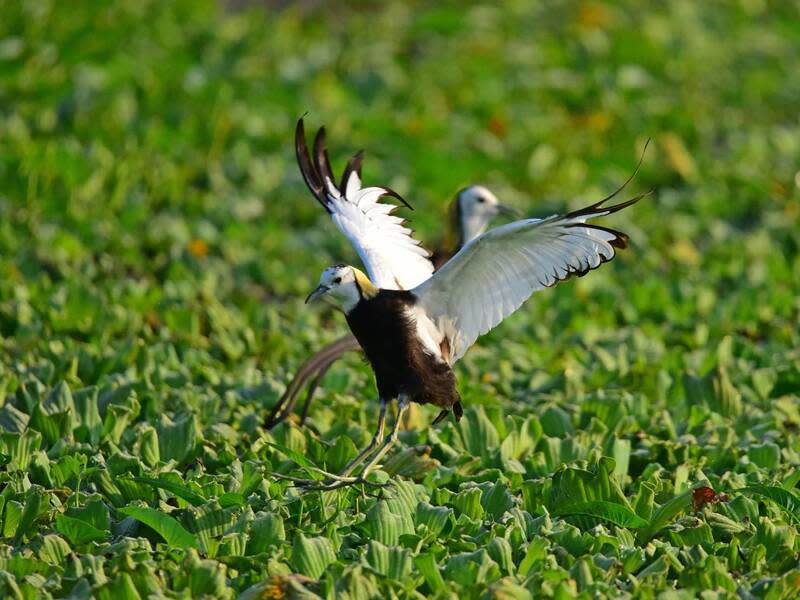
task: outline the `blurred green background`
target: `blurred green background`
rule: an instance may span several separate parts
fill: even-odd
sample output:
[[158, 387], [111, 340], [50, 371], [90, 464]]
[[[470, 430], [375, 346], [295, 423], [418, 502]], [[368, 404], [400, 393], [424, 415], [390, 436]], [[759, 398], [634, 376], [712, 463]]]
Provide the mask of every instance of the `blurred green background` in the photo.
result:
[[[356, 357], [344, 359], [326, 378], [307, 431], [287, 426], [268, 435], [258, 425], [304, 357], [346, 331], [342, 316], [301, 304], [327, 264], [358, 259], [302, 184], [294, 158], [292, 129], [305, 112], [308, 130], [326, 124], [335, 172], [359, 149], [365, 149], [364, 183], [389, 185], [413, 203], [412, 225], [428, 247], [442, 237], [446, 205], [461, 185], [481, 183], [531, 217], [572, 209], [603, 198], [631, 173], [648, 138], [653, 138], [630, 194], [654, 188], [656, 193], [606, 223], [631, 234], [631, 247], [604, 269], [540, 294], [477, 346], [457, 369], [469, 424], [427, 431], [431, 411], [421, 410], [404, 444], [431, 446], [434, 461], [416, 475], [418, 499], [459, 512], [459, 504], [432, 492], [501, 480], [515, 508], [537, 518], [559, 465], [597, 466], [598, 453], [614, 455], [623, 496], [642, 499], [653, 488], [656, 505], [704, 480], [728, 490], [756, 483], [797, 484], [800, 382], [800, 2], [759, 0], [653, 3], [576, 1], [479, 3], [371, 2], [65, 2], [0, 0], [0, 417], [4, 522], [0, 585], [28, 597], [87, 589], [101, 596], [126, 590], [234, 594], [272, 575], [278, 588], [303, 584], [279, 576], [294, 571], [322, 581], [307, 587], [329, 597], [363, 585], [381, 597], [459, 592], [466, 598], [518, 586], [535, 595], [650, 593], [673, 587], [778, 594], [796, 592], [796, 522], [772, 505], [750, 507], [766, 524], [684, 538], [591, 549], [531, 529], [506, 565], [481, 549], [514, 535], [498, 529], [503, 511], [474, 529], [453, 527], [449, 540], [429, 544], [448, 585], [439, 589], [420, 548], [389, 539], [415, 561], [390, 576], [375, 566], [374, 536], [359, 529], [369, 508], [355, 492], [300, 500], [269, 474], [292, 463], [266, 441], [304, 453], [321, 465], [337, 463], [326, 452], [368, 439], [376, 411], [370, 370]], [[115, 510], [131, 504], [171, 512], [201, 541], [199, 555], [129, 541], [162, 538]], [[183, 482], [243, 527], [202, 529], [184, 500], [124, 478], [136, 476]], [[273, 546], [237, 551], [224, 541], [265, 512], [286, 520]], [[55, 517], [97, 500], [110, 510], [96, 539], [71, 538]], [[331, 541], [334, 553], [326, 576], [303, 561], [303, 534]], [[630, 574], [602, 568], [590, 556], [604, 552], [619, 562], [625, 545], [648, 553]], [[542, 535], [544, 562], [519, 570], [535, 535]], [[757, 553], [745, 569], [724, 553], [730, 544]], [[87, 564], [106, 551], [108, 578], [91, 578]], [[153, 562], [144, 575], [118, 557], [131, 552]], [[529, 428], [539, 432], [511, 451], [500, 442]], [[481, 572], [447, 562], [474, 550]], [[523, 495], [524, 481], [537, 481], [544, 497]], [[241, 494], [241, 503], [219, 506], [222, 492]], [[11, 556], [40, 561], [25, 571]], [[481, 432], [477, 447], [468, 432], [473, 425]], [[117, 490], [108, 476], [129, 482]], [[477, 448], [495, 449], [471, 460]]]

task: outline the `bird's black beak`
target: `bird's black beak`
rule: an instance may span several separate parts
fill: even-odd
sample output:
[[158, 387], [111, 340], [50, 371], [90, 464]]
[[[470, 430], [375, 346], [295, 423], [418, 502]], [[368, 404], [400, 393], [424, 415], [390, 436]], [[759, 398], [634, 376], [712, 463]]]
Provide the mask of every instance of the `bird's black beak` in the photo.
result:
[[327, 292], [330, 288], [327, 286], [319, 285], [316, 289], [311, 292], [306, 299], [305, 302], [307, 304], [316, 300]]
[[496, 207], [498, 214], [507, 215], [517, 217], [521, 216], [519, 211], [515, 208], [502, 204], [497, 204]]

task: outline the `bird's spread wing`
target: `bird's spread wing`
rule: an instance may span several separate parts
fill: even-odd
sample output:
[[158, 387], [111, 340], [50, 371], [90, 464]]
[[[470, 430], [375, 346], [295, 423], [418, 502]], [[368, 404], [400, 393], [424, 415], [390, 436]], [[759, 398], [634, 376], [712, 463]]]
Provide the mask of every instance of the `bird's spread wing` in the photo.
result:
[[297, 122], [295, 145], [298, 163], [305, 182], [313, 194], [330, 215], [335, 224], [350, 241], [359, 255], [373, 283], [380, 288], [391, 289], [411, 289], [429, 278], [434, 269], [428, 253], [412, 235], [412, 230], [404, 225], [405, 220], [392, 214], [398, 205], [381, 202], [382, 197], [391, 196], [411, 208], [397, 193], [386, 187], [361, 187], [360, 171], [362, 158], [361, 151], [348, 162], [338, 186], [332, 173], [325, 143], [325, 130], [321, 127], [315, 138], [312, 155], [306, 144], [303, 120]]
[[432, 323], [441, 338], [438, 342], [448, 346], [450, 364], [460, 359], [479, 336], [486, 333], [515, 311], [535, 292], [574, 275], [580, 276], [615, 257], [615, 248], [625, 248], [628, 238], [624, 233], [587, 222], [591, 219], [616, 212], [638, 201], [644, 194], [622, 203], [606, 207], [602, 206], [622, 189], [617, 192], [595, 204], [563, 216], [556, 215], [543, 219], [526, 219], [493, 229], [467, 244], [429, 279], [411, 292], [417, 297], [417, 307]]

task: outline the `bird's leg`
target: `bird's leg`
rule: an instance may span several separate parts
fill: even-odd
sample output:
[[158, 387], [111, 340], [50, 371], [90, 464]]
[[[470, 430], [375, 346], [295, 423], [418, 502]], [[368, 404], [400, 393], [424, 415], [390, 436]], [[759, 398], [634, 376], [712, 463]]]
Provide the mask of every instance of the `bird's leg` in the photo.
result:
[[[325, 478], [322, 483], [324, 486], [317, 489], [326, 489], [325, 485], [335, 482], [349, 484], [363, 482], [363, 475], [356, 477], [349, 476], [353, 470], [369, 457], [378, 445], [383, 435], [385, 427], [387, 404], [385, 400], [381, 398], [378, 425], [375, 433], [369, 444], [352, 460], [345, 467], [338, 475], [330, 473], [317, 469], [316, 472], [323, 474]], [[397, 428], [396, 422], [393, 430]]]
[[341, 477], [346, 477], [374, 451], [383, 435], [385, 426], [387, 406], [387, 401], [381, 397], [380, 404], [380, 410], [378, 424], [377, 428], [370, 443], [343, 469], [339, 475]]
[[[314, 471], [324, 476], [324, 480], [315, 480], [292, 477], [280, 474], [275, 474], [278, 478], [290, 480], [297, 485], [306, 487], [310, 490], [330, 490], [358, 483], [366, 483], [362, 476], [354, 477], [349, 474], [372, 454], [383, 436], [386, 418], [387, 402], [381, 397], [378, 425], [375, 433], [370, 443], [337, 475], [315, 468]], [[397, 428], [396, 422], [392, 430]]]
[[358, 476], [352, 477], [347, 476], [368, 457], [375, 449], [384, 432], [386, 411], [386, 402], [382, 400], [378, 427], [370, 444], [363, 450], [345, 468], [339, 476], [332, 475], [322, 481], [307, 482], [293, 479], [296, 484], [304, 486], [307, 491], [330, 491], [357, 484], [367, 484], [382, 488], [381, 484], [372, 483], [366, 480], [367, 476], [398, 439], [399, 430], [404, 414], [408, 410], [409, 402], [405, 395], [400, 395], [397, 401], [397, 415], [390, 432]]
[[372, 457], [368, 463], [364, 467], [364, 469], [358, 478], [363, 480], [397, 441], [400, 425], [402, 421], [404, 413], [408, 410], [409, 404], [408, 397], [401, 393], [397, 400], [397, 414], [392, 429], [385, 439], [383, 444]]
[[[406, 395], [400, 395], [397, 401], [397, 414], [389, 434], [385, 437], [381, 446], [377, 447], [385, 428], [387, 402], [381, 398], [381, 407], [377, 429], [369, 445], [362, 450], [343, 470], [339, 475], [331, 474], [316, 468], [315, 471], [324, 475], [326, 479], [320, 480], [309, 480], [275, 474], [280, 478], [289, 480], [308, 491], [330, 491], [353, 485], [364, 484], [382, 487], [382, 485], [370, 482], [366, 480], [367, 475], [377, 466], [380, 461], [397, 441], [399, 432], [403, 417], [409, 406], [409, 401]], [[356, 476], [349, 475], [367, 459], [369, 458], [361, 473]]]

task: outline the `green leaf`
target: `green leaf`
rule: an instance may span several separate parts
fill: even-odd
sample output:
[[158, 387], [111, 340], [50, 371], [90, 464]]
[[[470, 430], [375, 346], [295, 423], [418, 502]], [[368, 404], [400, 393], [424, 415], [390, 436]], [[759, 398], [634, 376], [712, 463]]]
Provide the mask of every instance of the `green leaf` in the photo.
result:
[[44, 403], [47, 408], [53, 408], [59, 411], [64, 411], [75, 412], [75, 407], [72, 394], [66, 382], [62, 380], [48, 393]]
[[702, 377], [686, 374], [683, 379], [685, 392], [690, 404], [702, 404], [724, 416], [733, 417], [739, 416], [742, 411], [741, 393], [733, 385], [724, 366], [720, 365], [710, 370]]
[[134, 481], [150, 485], [156, 488], [163, 489], [184, 500], [195, 506], [200, 506], [206, 503], [208, 500], [187, 486], [173, 482], [161, 479], [156, 479], [141, 477], [133, 477]]
[[557, 406], [549, 406], [542, 414], [539, 418], [542, 428], [544, 434], [551, 437], [563, 438], [574, 430], [569, 414], [561, 408]]
[[779, 467], [781, 460], [781, 451], [779, 445], [770, 442], [759, 444], [755, 444], [750, 446], [747, 451], [747, 455], [751, 462], [761, 468], [773, 470]]
[[222, 508], [217, 501], [212, 501], [200, 507], [192, 507], [185, 512], [184, 522], [188, 530], [194, 534], [204, 552], [211, 556], [215, 555], [216, 542], [233, 524], [235, 520], [235, 510], [230, 508]]
[[243, 507], [246, 503], [246, 498], [242, 494], [234, 492], [226, 492], [221, 495], [217, 498], [217, 502], [224, 508], [233, 507]]
[[73, 508], [69, 510], [68, 515], [83, 521], [102, 531], [110, 531], [110, 519], [107, 507], [101, 500], [91, 500], [83, 508]]
[[[16, 578], [22, 580], [30, 575], [39, 574], [47, 577], [54, 569], [54, 564], [30, 557], [26, 557], [19, 554], [16, 554], [9, 557], [0, 558], [0, 570], [8, 572]], [[0, 587], [1, 592], [3, 587]]]
[[457, 554], [449, 558], [443, 571], [444, 579], [466, 586], [480, 585], [500, 579], [501, 574], [499, 566], [492, 560], [484, 549], [479, 549], [474, 552]]
[[686, 546], [695, 546], [703, 544], [707, 545], [709, 547], [714, 544], [714, 538], [712, 530], [708, 523], [702, 523], [697, 526], [683, 529], [678, 534]]
[[616, 467], [614, 460], [608, 457], [601, 457], [594, 467], [587, 470], [570, 467], [563, 467], [554, 474], [551, 491], [548, 502], [548, 508], [553, 512], [559, 510], [563, 507], [583, 502], [603, 501], [618, 504], [630, 509], [629, 502], [622, 492], [613, 474]]
[[141, 432], [139, 439], [139, 456], [146, 465], [152, 468], [156, 467], [160, 462], [160, 450], [158, 433], [155, 428], [148, 426]]
[[173, 420], [163, 415], [156, 426], [159, 448], [159, 456], [161, 461], [175, 460], [180, 464], [187, 460], [194, 454], [199, 435], [194, 415], [190, 414], [184, 414]]
[[681, 586], [689, 589], [700, 590], [724, 590], [733, 596], [737, 589], [737, 583], [717, 556], [707, 556], [703, 562], [691, 565], [685, 570], [680, 573], [679, 580]]
[[558, 508], [553, 514], [557, 516], [569, 516], [578, 515], [590, 517], [609, 522], [621, 527], [632, 528], [640, 528], [648, 526], [648, 522], [635, 514], [632, 510], [622, 505], [605, 501], [591, 501], [589, 502], [578, 502], [565, 507]]
[[325, 463], [328, 470], [334, 473], [341, 471], [358, 453], [358, 449], [350, 436], [339, 436], [331, 447], [328, 448], [326, 452]]
[[72, 420], [71, 411], [67, 409], [59, 411], [47, 408], [38, 403], [34, 408], [31, 416], [30, 427], [42, 433], [44, 439], [52, 445], [58, 440], [71, 434], [72, 430]]
[[238, 557], [245, 556], [248, 536], [242, 532], [232, 532], [222, 536], [217, 554], [217, 556], [222, 558], [231, 557]]
[[495, 427], [487, 417], [482, 406], [477, 407], [467, 410], [461, 420], [457, 425], [463, 445], [467, 452], [474, 456], [488, 457], [489, 451], [493, 448], [498, 447], [500, 442], [498, 433]]
[[377, 572], [395, 581], [400, 580], [406, 577], [410, 574], [412, 565], [411, 560], [411, 554], [409, 550], [395, 547], [390, 548], [373, 539], [367, 546], [366, 559], [368, 564]]
[[656, 510], [651, 517], [649, 525], [639, 530], [638, 537], [640, 543], [644, 544], [665, 527], [679, 514], [690, 507], [693, 501], [693, 490], [689, 490], [674, 497]]
[[412, 479], [418, 479], [424, 477], [429, 472], [437, 466], [438, 462], [430, 457], [430, 447], [426, 446], [413, 446], [401, 450], [392, 454], [384, 460], [381, 469], [393, 477], [399, 475]]
[[486, 513], [492, 516], [495, 520], [499, 520], [504, 514], [514, 506], [514, 500], [506, 485], [500, 482], [496, 482], [495, 484], [487, 488], [482, 492], [480, 502]]
[[740, 493], [752, 495], [771, 501], [780, 507], [791, 519], [800, 524], [800, 499], [793, 493], [779, 486], [759, 485], [752, 485], [736, 490]]
[[417, 556], [414, 560], [415, 565], [423, 576], [429, 588], [435, 593], [442, 591], [447, 587], [440, 570], [437, 564], [435, 556], [431, 553], [425, 553]]
[[52, 488], [54, 485], [51, 476], [51, 461], [44, 451], [37, 451], [33, 456], [29, 468], [30, 480], [35, 483], [39, 484], [46, 488]]
[[31, 488], [27, 491], [25, 504], [16, 529], [15, 543], [19, 543], [25, 536], [31, 537], [36, 533], [33, 528], [34, 522], [38, 516], [45, 499], [45, 493], [40, 487], [36, 486]]
[[87, 457], [82, 454], [69, 454], [61, 457], [55, 462], [51, 462], [50, 467], [54, 482], [56, 486], [63, 486], [69, 483], [75, 485], [85, 472], [86, 468]]
[[297, 571], [305, 575], [314, 579], [319, 579], [329, 565], [335, 561], [336, 557], [332, 542], [328, 538], [322, 537], [318, 537], [308, 538], [300, 532], [297, 532], [292, 549], [292, 564]]
[[176, 519], [162, 512], [148, 507], [129, 506], [117, 510], [124, 515], [135, 519], [143, 523], [158, 533], [169, 545], [181, 548], [197, 548], [197, 541], [194, 536], [184, 529]]
[[16, 408], [13, 404], [7, 403], [0, 409], [0, 430], [4, 430], [10, 432], [20, 433], [28, 429], [28, 425], [30, 420], [30, 416]]
[[135, 392], [133, 389], [127, 389], [125, 397], [119, 403], [109, 404], [106, 408], [105, 417], [103, 421], [103, 437], [111, 441], [116, 444], [118, 444], [123, 434], [134, 420], [139, 414], [141, 408]]
[[142, 600], [141, 596], [138, 592], [131, 576], [127, 573], [122, 573], [116, 579], [106, 582], [97, 590], [93, 590], [99, 600]]
[[631, 452], [631, 444], [630, 440], [624, 439], [614, 438], [612, 446], [612, 456], [615, 462], [614, 479], [624, 485], [626, 478], [628, 472]]
[[251, 555], [269, 552], [270, 549], [278, 545], [286, 539], [283, 520], [279, 515], [269, 513], [257, 517], [251, 524], [246, 550], [246, 555]]
[[59, 536], [54, 534], [48, 534], [43, 537], [39, 553], [40, 558], [49, 564], [57, 566], [62, 566], [66, 563], [67, 559], [73, 551], [67, 542]]
[[3, 537], [8, 538], [14, 537], [20, 522], [24, 508], [23, 504], [14, 500], [10, 500], [5, 503], [5, 508], [2, 533]]
[[793, 469], [790, 473], [781, 483], [781, 487], [787, 490], [792, 491], [797, 485], [800, 480], [800, 469]]
[[743, 406], [740, 392], [734, 386], [730, 380], [727, 371], [724, 367], [720, 366], [717, 370], [714, 380], [714, 386], [718, 409], [721, 415], [733, 417], [737, 417], [742, 414]]
[[75, 409], [75, 425], [74, 434], [77, 441], [96, 444], [100, 441], [103, 429], [103, 424], [99, 414], [98, 403], [98, 391], [96, 387], [77, 389], [73, 394], [73, 398]]
[[513, 575], [515, 570], [512, 553], [512, 549], [510, 544], [505, 538], [495, 537], [487, 546], [487, 550], [489, 555], [500, 567], [506, 575]]
[[226, 565], [210, 559], [200, 559], [194, 551], [189, 551], [187, 559], [184, 564], [184, 569], [188, 577], [188, 587], [192, 598], [197, 598], [209, 596], [213, 598], [225, 598], [231, 596], [227, 585], [226, 576]]
[[527, 576], [533, 566], [539, 562], [545, 560], [548, 555], [550, 550], [548, 540], [541, 537], [536, 537], [530, 542], [525, 550], [525, 555], [521, 561], [519, 567], [518, 572], [521, 577]]
[[453, 528], [455, 521], [453, 509], [442, 506], [433, 506], [426, 502], [420, 502], [416, 508], [415, 517], [415, 523], [418, 525], [425, 525], [430, 535], [435, 536], [446, 535]]
[[78, 545], [92, 541], [98, 541], [104, 539], [107, 535], [106, 531], [102, 531], [79, 519], [59, 514], [56, 518], [56, 529], [69, 540], [71, 544]]
[[479, 487], [472, 487], [461, 491], [452, 498], [452, 503], [459, 512], [473, 519], [479, 520], [483, 518], [485, 511], [481, 503], [482, 491]]
[[277, 450], [286, 456], [291, 460], [300, 466], [308, 468], [314, 468], [315, 466], [311, 461], [307, 459], [300, 453], [285, 446], [272, 442], [265, 442], [265, 444]]
[[374, 539], [388, 546], [394, 546], [398, 544], [401, 536], [414, 533], [413, 521], [410, 515], [392, 510], [392, 507], [385, 501], [379, 501], [366, 513], [365, 525], [371, 539]]

